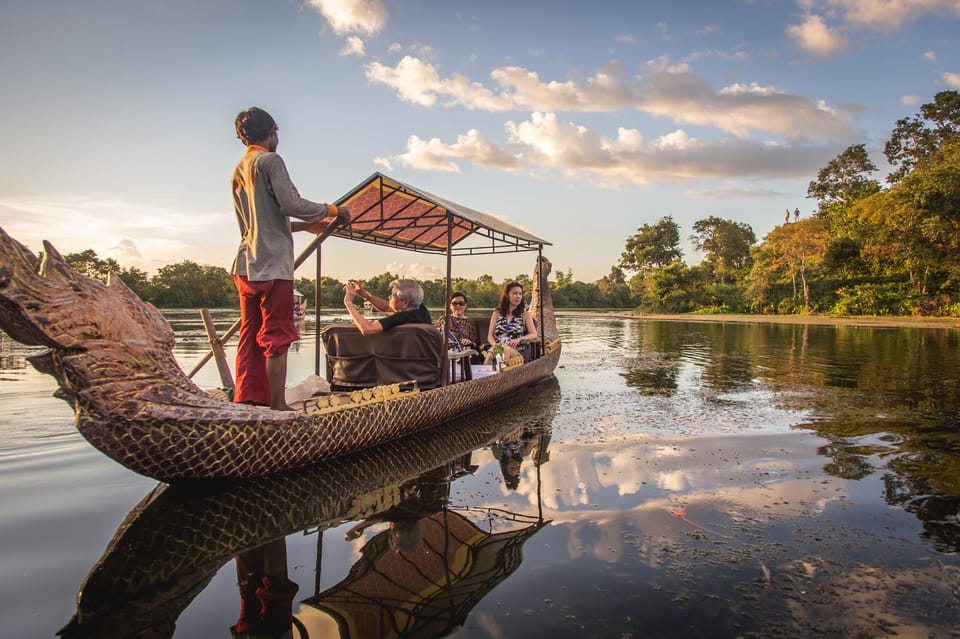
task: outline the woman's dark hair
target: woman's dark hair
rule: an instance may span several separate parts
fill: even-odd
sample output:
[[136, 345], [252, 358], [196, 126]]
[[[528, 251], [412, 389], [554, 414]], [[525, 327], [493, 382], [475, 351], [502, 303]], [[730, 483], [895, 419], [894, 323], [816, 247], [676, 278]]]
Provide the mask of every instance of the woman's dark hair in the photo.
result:
[[237, 136], [246, 146], [266, 139], [270, 134], [272, 130], [276, 128], [276, 124], [272, 116], [264, 110], [257, 107], [252, 107], [239, 113], [235, 121], [235, 125]]
[[450, 301], [452, 302], [455, 298], [459, 297], [463, 299], [464, 303], [468, 304], [469, 303], [467, 298], [465, 294], [461, 292], [458, 291], [451, 294]]
[[[501, 293], [497, 307], [501, 315], [506, 317], [510, 312], [510, 306], [509, 293], [512, 288], [519, 287], [523, 290], [522, 285], [516, 281], [508, 281], [505, 285]], [[517, 314], [522, 314], [526, 307], [525, 301], [521, 300], [520, 304], [517, 308]]]
[[509, 466], [510, 462], [513, 461], [522, 462], [522, 455], [508, 454], [507, 453], [500, 459], [500, 466], [505, 486], [511, 490], [515, 490], [519, 487], [520, 477], [519, 472], [515, 473], [515, 474], [510, 471]]

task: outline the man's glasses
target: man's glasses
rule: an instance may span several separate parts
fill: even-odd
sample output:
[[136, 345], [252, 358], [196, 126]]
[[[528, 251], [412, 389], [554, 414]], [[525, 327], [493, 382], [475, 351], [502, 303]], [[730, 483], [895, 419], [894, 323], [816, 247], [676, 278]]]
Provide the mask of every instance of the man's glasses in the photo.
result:
[[460, 302], [456, 301], [450, 303], [453, 306], [465, 306], [466, 304], [465, 302], [459, 301]]

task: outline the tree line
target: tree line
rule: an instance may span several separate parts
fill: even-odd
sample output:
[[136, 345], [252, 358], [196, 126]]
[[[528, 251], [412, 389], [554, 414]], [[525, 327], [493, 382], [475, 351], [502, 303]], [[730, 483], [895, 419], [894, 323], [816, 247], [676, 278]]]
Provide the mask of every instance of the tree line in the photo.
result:
[[841, 315], [960, 315], [960, 95], [956, 90], [936, 93], [933, 102], [922, 105], [918, 114], [897, 121], [883, 152], [892, 169], [884, 185], [872, 176], [878, 171], [863, 144], [852, 145], [822, 168], [809, 184], [806, 196], [818, 202], [813, 217], [779, 225], [759, 242], [747, 224], [714, 216], [695, 222], [690, 240], [705, 256], [701, 264], [692, 267], [683, 262], [679, 247], [679, 228], [668, 213], [653, 224], [644, 224], [627, 242], [618, 264], [611, 272], [611, 280], [624, 271], [631, 275], [627, 282], [631, 298], [641, 310], [653, 312], [737, 312], [775, 314], [815, 313]]
[[[572, 270], [554, 272], [551, 288], [555, 306], [562, 308], [611, 308], [670, 313], [693, 312], [784, 314], [809, 313], [848, 315], [960, 315], [960, 93], [943, 90], [914, 116], [897, 121], [883, 152], [892, 169], [884, 185], [872, 176], [878, 171], [863, 144], [852, 145], [827, 164], [808, 185], [807, 196], [818, 203], [814, 216], [778, 226], [758, 242], [753, 229], [745, 223], [712, 215], [694, 223], [690, 241], [705, 256], [699, 265], [687, 265], [680, 249], [680, 229], [668, 211], [627, 238], [623, 252], [606, 276], [589, 284], [574, 280]], [[124, 268], [111, 258], [101, 259], [90, 249], [64, 257], [77, 271], [103, 279], [113, 271], [142, 298], [159, 307], [223, 307], [236, 304], [236, 293], [228, 270], [187, 260], [160, 268], [152, 278], [137, 268]], [[484, 274], [476, 279], [456, 278], [452, 288], [466, 293], [472, 307], [494, 307], [503, 284]], [[332, 278], [322, 277], [323, 307], [342, 308], [343, 283]], [[443, 278], [422, 282], [428, 307], [442, 310], [445, 290]], [[386, 272], [364, 281], [366, 289], [385, 298], [396, 275]], [[312, 300], [315, 280], [298, 277], [294, 286]], [[518, 275], [515, 279], [530, 290], [530, 275]]]

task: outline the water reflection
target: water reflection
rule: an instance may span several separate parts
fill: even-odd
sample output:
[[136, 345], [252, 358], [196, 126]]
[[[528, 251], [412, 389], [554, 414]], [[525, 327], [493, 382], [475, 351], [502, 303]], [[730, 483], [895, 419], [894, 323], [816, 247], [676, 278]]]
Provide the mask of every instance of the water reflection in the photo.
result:
[[[305, 605], [335, 619], [341, 639], [367, 637], [440, 637], [463, 625], [468, 614], [483, 597], [520, 566], [523, 543], [546, 524], [542, 517], [485, 508], [452, 508], [448, 507], [450, 482], [477, 469], [468, 454], [417, 478], [409, 487], [409, 495], [398, 504], [351, 527], [345, 536], [348, 540], [357, 538], [362, 530], [385, 523], [388, 527], [365, 543], [347, 577], [334, 586], [305, 600]], [[324, 619], [302, 608], [300, 618], [307, 629], [322, 630]]]
[[[93, 636], [223, 636], [247, 614], [238, 592], [236, 558], [261, 547], [243, 565], [251, 608], [264, 579], [298, 587], [289, 607], [294, 616], [324, 628], [309, 636], [338, 636], [342, 624], [427, 634], [463, 623], [451, 636], [510, 637], [954, 636], [960, 624], [960, 392], [960, 342], [956, 331], [561, 318], [559, 329], [565, 340], [557, 386], [534, 393], [530, 407], [517, 396], [461, 432], [483, 434], [437, 454], [429, 438], [385, 456], [364, 456], [323, 466], [323, 474], [306, 473], [232, 486], [159, 489], [133, 510], [84, 586], [74, 623]], [[103, 542], [103, 521], [117, 524], [115, 485], [128, 481], [139, 498], [144, 481], [89, 453], [80, 467], [66, 457], [42, 457], [19, 443], [61, 433], [83, 453], [89, 448], [74, 435], [67, 405], [50, 398], [50, 382], [16, 359], [29, 351], [14, 346], [6, 376], [18, 381], [0, 388], [0, 429], [5, 429], [2, 498], [5, 572], [31, 576], [0, 587], [10, 636], [48, 636], [72, 614], [74, 590]], [[183, 328], [200, 342], [176, 353], [187, 370], [207, 344], [195, 312], [188, 312]], [[315, 347], [309, 332], [290, 360], [291, 380], [313, 372]], [[400, 567], [418, 569], [399, 584], [385, 590]], [[411, 590], [436, 592], [438, 597], [414, 599]], [[359, 523], [359, 537], [347, 543], [346, 531]], [[209, 364], [204, 374], [215, 385], [217, 371]], [[217, 319], [221, 332], [236, 316]], [[439, 550], [461, 548], [448, 557]]]
[[[64, 637], [171, 637], [180, 616], [224, 564], [234, 560], [239, 586], [239, 618], [224, 621], [222, 627], [269, 637], [283, 636], [295, 622], [311, 630], [309, 636], [327, 636], [339, 626], [340, 637], [437, 636], [461, 623], [473, 606], [492, 588], [520, 565], [522, 543], [546, 524], [539, 507], [531, 513], [465, 506], [450, 508], [450, 484], [478, 469], [471, 461], [473, 451], [519, 429], [545, 445], [559, 398], [557, 381], [553, 379], [529, 391], [526, 401], [507, 409], [484, 409], [444, 426], [358, 454], [276, 476], [229, 484], [199, 483], [157, 487], [130, 512], [81, 587], [76, 613], [59, 634]], [[344, 522], [356, 522], [345, 535], [356, 540], [385, 526], [364, 543], [359, 559], [345, 581], [321, 592], [319, 571], [323, 531]], [[317, 534], [317, 575], [313, 594], [295, 605], [296, 592], [303, 596], [304, 585], [290, 580], [284, 537], [299, 530]]]

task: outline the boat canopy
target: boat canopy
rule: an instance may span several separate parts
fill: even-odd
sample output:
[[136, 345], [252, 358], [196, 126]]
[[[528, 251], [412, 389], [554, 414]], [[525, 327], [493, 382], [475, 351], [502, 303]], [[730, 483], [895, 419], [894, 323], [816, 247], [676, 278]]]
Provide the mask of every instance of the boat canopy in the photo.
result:
[[332, 231], [331, 236], [418, 252], [452, 255], [476, 255], [528, 251], [540, 251], [550, 243], [491, 215], [474, 210], [376, 172], [355, 188], [334, 203], [350, 208], [351, 222]]

